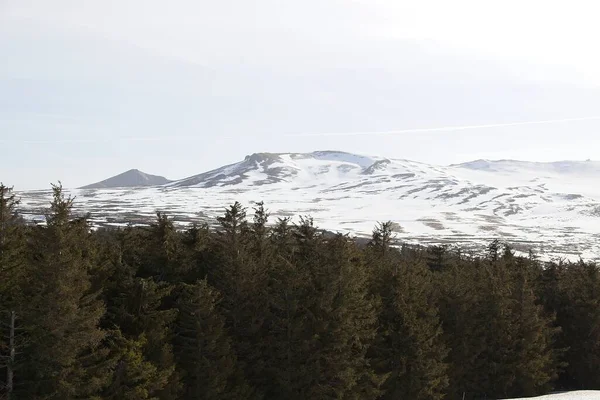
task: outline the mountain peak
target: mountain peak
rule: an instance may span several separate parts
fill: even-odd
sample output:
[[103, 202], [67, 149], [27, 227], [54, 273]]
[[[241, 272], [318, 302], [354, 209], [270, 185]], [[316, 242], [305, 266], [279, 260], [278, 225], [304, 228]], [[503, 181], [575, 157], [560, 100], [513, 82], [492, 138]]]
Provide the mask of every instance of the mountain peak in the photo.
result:
[[148, 174], [143, 172], [138, 169], [131, 169], [127, 171], [102, 181], [96, 183], [81, 187], [81, 189], [119, 188], [134, 187], [138, 187], [157, 186], [166, 184], [172, 182], [165, 177]]
[[[345, 176], [349, 179], [356, 176], [375, 164], [385, 160], [381, 157], [369, 157], [341, 151], [326, 150], [328, 151], [315, 151], [307, 153], [277, 153], [261, 152], [247, 155], [242, 161], [178, 181], [172, 183], [173, 187], [200, 187], [207, 188], [217, 186], [230, 186], [239, 185], [243, 183], [252, 186], [261, 186], [280, 182], [313, 181]], [[371, 172], [385, 165], [376, 165]]]

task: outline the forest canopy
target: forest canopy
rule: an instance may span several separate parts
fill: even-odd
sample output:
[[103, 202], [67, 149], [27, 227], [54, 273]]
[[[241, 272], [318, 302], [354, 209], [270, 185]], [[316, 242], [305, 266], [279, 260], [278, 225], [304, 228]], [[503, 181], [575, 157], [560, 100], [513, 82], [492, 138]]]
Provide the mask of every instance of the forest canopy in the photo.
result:
[[320, 231], [310, 216], [302, 216], [296, 224], [287, 218], [271, 221], [263, 202], [248, 210], [237, 202], [225, 208], [214, 229], [206, 225], [178, 229], [166, 213], [159, 213], [150, 226], [92, 229], [86, 217], [72, 214], [73, 199], [64, 195], [61, 185], [53, 186], [54, 195], [43, 225], [28, 225], [18, 214], [18, 200], [10, 188], [1, 185], [0, 196], [0, 394], [9, 399], [406, 399], [414, 400], [503, 398], [537, 395], [560, 389], [600, 389], [600, 273], [597, 265], [589, 262], [543, 262], [532, 256], [517, 256], [510, 246], [499, 241], [490, 242], [485, 255], [473, 256], [447, 246], [415, 247], [395, 242], [391, 222], [377, 223], [369, 243], [360, 243], [351, 236]]

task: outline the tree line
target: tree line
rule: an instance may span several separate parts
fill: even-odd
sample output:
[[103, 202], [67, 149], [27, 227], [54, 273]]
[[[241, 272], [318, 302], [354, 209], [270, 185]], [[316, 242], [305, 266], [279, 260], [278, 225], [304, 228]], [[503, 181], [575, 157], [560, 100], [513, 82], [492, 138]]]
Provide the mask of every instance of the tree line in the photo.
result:
[[18, 200], [10, 188], [0, 185], [0, 397], [13, 399], [292, 399], [490, 399], [536, 395], [559, 389], [600, 389], [600, 274], [597, 264], [586, 262], [541, 262], [534, 256], [518, 257], [510, 247], [494, 240], [484, 256], [469, 256], [457, 249], [440, 246], [426, 248], [396, 245], [390, 221], [376, 225], [371, 240], [363, 245], [347, 235], [323, 233], [308, 216], [295, 223], [287, 218], [270, 221], [267, 209], [260, 202], [249, 212], [237, 202], [225, 209], [215, 230], [203, 225], [177, 230], [170, 218], [160, 212], [152, 226], [92, 229], [86, 217], [72, 214], [73, 199], [64, 195], [61, 185], [55, 186], [44, 225], [27, 225], [18, 215]]

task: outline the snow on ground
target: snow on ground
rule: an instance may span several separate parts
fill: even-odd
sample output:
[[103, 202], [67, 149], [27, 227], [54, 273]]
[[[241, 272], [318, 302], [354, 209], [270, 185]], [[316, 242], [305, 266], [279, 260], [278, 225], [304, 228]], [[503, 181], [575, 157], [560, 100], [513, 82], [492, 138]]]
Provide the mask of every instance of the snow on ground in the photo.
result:
[[[260, 153], [249, 156], [243, 161], [160, 187], [87, 190], [72, 190], [78, 211], [90, 211], [96, 223], [121, 224], [125, 221], [140, 222], [154, 217], [156, 211], [166, 211], [178, 222], [205, 221], [222, 214], [224, 208], [236, 200], [249, 207], [258, 201], [264, 201], [274, 218], [310, 214], [320, 228], [368, 237], [377, 222], [390, 220], [400, 225], [397, 234], [399, 239], [413, 243], [454, 243], [481, 246], [496, 238], [506, 239], [525, 253], [529, 248], [555, 256], [600, 258], [600, 186], [596, 184], [600, 174], [600, 163], [591, 162], [532, 163], [516, 161], [480, 161], [450, 166], [436, 166], [411, 161], [369, 157], [330, 151], [304, 154], [278, 154]], [[21, 192], [23, 211], [31, 218], [42, 215], [51, 195], [50, 191]]]
[[[535, 399], [544, 400], [600, 400], [600, 391], [575, 391], [573, 392], [569, 392], [557, 394], [548, 395], [537, 397], [531, 398], [527, 398], [527, 400], [531, 400]], [[513, 400], [526, 400], [525, 398], [520, 398], [518, 399], [510, 399]]]

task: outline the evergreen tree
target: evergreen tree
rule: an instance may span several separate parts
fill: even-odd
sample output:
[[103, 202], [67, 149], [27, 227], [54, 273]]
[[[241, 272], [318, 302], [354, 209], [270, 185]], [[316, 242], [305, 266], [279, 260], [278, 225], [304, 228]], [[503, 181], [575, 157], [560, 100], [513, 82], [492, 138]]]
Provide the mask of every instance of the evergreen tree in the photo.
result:
[[148, 250], [144, 258], [138, 274], [145, 277], [153, 277], [158, 281], [176, 282], [187, 274], [192, 266], [183, 256], [183, 247], [181, 241], [181, 237], [176, 230], [172, 220], [164, 213], [158, 212], [156, 222], [149, 227], [146, 239], [148, 242], [146, 246]]
[[433, 301], [433, 293], [430, 273], [424, 264], [417, 263], [400, 267], [398, 274], [389, 278], [391, 296], [384, 300], [383, 311], [380, 318], [380, 334], [374, 353], [374, 357], [382, 371], [389, 372], [389, 376], [384, 387], [385, 391], [384, 398], [442, 399], [448, 384], [446, 358], [447, 350], [441, 336], [442, 331], [438, 317], [438, 312]]
[[136, 339], [127, 339], [117, 330], [110, 333], [110, 343], [111, 353], [109, 357], [114, 363], [113, 371], [110, 384], [103, 393], [102, 399], [111, 400], [129, 399], [136, 400], [158, 400], [157, 395], [163, 391], [168, 382], [170, 375], [159, 370], [156, 365], [146, 359], [146, 351], [147, 341], [144, 334], [139, 335]]
[[559, 342], [559, 346], [566, 349], [565, 360], [568, 365], [560, 377], [561, 388], [570, 389], [600, 389], [600, 376], [598, 367], [600, 366], [600, 272], [597, 265], [581, 261], [577, 263], [552, 265], [545, 271], [546, 279], [555, 281], [555, 285], [548, 285], [544, 300], [548, 308], [556, 313], [557, 323], [562, 329]]
[[161, 212], [151, 226], [91, 229], [87, 217], [76, 217], [72, 212], [73, 199], [64, 195], [61, 186], [53, 186], [53, 198], [45, 225], [30, 226], [17, 215], [18, 201], [11, 189], [0, 184], [0, 398], [17, 399], [164, 400], [201, 398], [236, 399], [469, 399], [535, 396], [555, 389], [600, 389], [600, 270], [597, 264], [582, 261], [542, 263], [535, 256], [519, 257], [509, 245], [494, 240], [481, 258], [444, 246], [423, 247], [395, 244], [392, 222], [379, 223], [369, 243], [343, 235], [320, 231], [310, 217], [301, 217], [296, 225], [287, 217], [269, 226], [269, 213], [262, 202], [255, 204], [253, 219], [247, 222], [245, 209], [236, 202], [224, 212], [215, 231], [205, 225], [181, 231]]
[[280, 243], [289, 243], [293, 240], [293, 251], [283, 247], [272, 276], [272, 315], [273, 348], [277, 349], [274, 357], [280, 357], [280, 368], [276, 371], [274, 381], [280, 385], [273, 393], [275, 398], [287, 397], [292, 399], [315, 398], [375, 399], [380, 393], [381, 377], [374, 373], [366, 357], [366, 353], [374, 338], [377, 301], [368, 294], [367, 272], [354, 245], [345, 237], [339, 235], [326, 241], [314, 226], [311, 217], [305, 217], [289, 232], [286, 220], [281, 220], [275, 230], [274, 240]]
[[305, 381], [303, 374], [307, 366], [300, 364], [307, 354], [307, 347], [303, 341], [303, 326], [306, 317], [303, 307], [303, 299], [307, 294], [308, 282], [292, 261], [293, 249], [294, 248], [292, 230], [289, 218], [278, 219], [273, 229], [270, 239], [270, 243], [273, 248], [273, 262], [268, 275], [268, 285], [269, 317], [266, 325], [267, 333], [262, 339], [265, 344], [264, 352], [265, 362], [264, 374], [269, 384], [262, 386], [266, 399], [275, 399], [280, 398], [301, 399], [301, 387]]
[[19, 202], [12, 189], [7, 187], [0, 183], [0, 303], [3, 308], [15, 307], [22, 301], [20, 294], [20, 284], [25, 273], [26, 251], [25, 231], [23, 223], [17, 213], [17, 209]]
[[168, 399], [178, 391], [179, 385], [175, 371], [175, 362], [172, 350], [171, 339], [171, 326], [176, 317], [176, 310], [164, 307], [165, 298], [171, 294], [172, 287], [165, 283], [157, 283], [152, 279], [134, 278], [120, 283], [121, 292], [117, 294], [109, 313], [127, 340], [138, 346], [145, 360], [153, 364], [158, 372], [159, 378], [156, 382], [163, 382], [162, 386], [155, 385], [156, 392], [151, 392], [152, 395], [164, 399]]
[[33, 256], [27, 293], [30, 297], [31, 312], [26, 316], [30, 331], [29, 344], [24, 351], [26, 362], [22, 369], [24, 378], [17, 392], [19, 396], [30, 399], [45, 398], [70, 399], [95, 396], [107, 383], [108, 375], [103, 361], [105, 354], [101, 347], [105, 334], [99, 327], [100, 318], [104, 315], [104, 306], [98, 299], [98, 294], [90, 291], [91, 287], [89, 272], [94, 266], [89, 229], [86, 218], [72, 219], [72, 197], [64, 198], [62, 186], [53, 186], [53, 199], [49, 213], [46, 218], [47, 226], [38, 228], [34, 234], [30, 252]]
[[189, 270], [179, 278], [186, 283], [193, 283], [199, 280], [207, 278], [210, 266], [214, 264], [214, 255], [212, 251], [212, 237], [208, 224], [199, 225], [194, 224], [183, 233], [182, 244], [184, 248], [184, 252], [182, 262], [189, 266]]
[[367, 255], [373, 267], [372, 272], [373, 276], [371, 290], [381, 298], [382, 306], [378, 321], [378, 332], [375, 344], [369, 354], [377, 371], [388, 375], [383, 387], [384, 393], [383, 398], [439, 399], [443, 398], [448, 381], [445, 360], [447, 350], [442, 340], [440, 323], [434, 296], [434, 287], [431, 273], [423, 261], [417, 258], [417, 253], [407, 253], [403, 256], [395, 249], [391, 247], [391, 226], [389, 222], [378, 226], [374, 231]]
[[513, 321], [516, 327], [516, 333], [511, 339], [517, 342], [514, 343], [515, 357], [513, 368], [515, 375], [515, 382], [509, 394], [513, 396], [533, 396], [546, 393], [550, 390], [564, 364], [560, 362], [564, 349], [558, 348], [556, 340], [561, 328], [554, 327], [554, 317], [547, 315], [538, 301], [525, 269], [515, 271], [515, 285], [513, 294], [515, 298], [515, 305]]
[[327, 394], [332, 398], [363, 399], [377, 399], [382, 393], [380, 387], [387, 377], [385, 374], [376, 374], [367, 357], [367, 353], [373, 344], [377, 334], [377, 317], [380, 305], [379, 299], [369, 293], [368, 271], [356, 246], [348, 237], [339, 234], [325, 242], [320, 269], [326, 273], [322, 276], [314, 275], [319, 279], [322, 290], [318, 295], [319, 304], [317, 309], [321, 314], [319, 338], [320, 356], [315, 369], [320, 375], [320, 384], [314, 389], [315, 399], [320, 394]]
[[463, 261], [456, 269], [440, 276], [442, 305], [441, 310], [447, 342], [450, 346], [451, 378], [450, 395], [468, 398], [495, 397], [508, 397], [520, 395], [534, 395], [548, 391], [558, 373], [560, 351], [555, 345], [556, 329], [553, 324], [553, 319], [539, 305], [529, 278], [531, 274], [524, 259], [515, 257], [507, 246], [501, 253], [501, 246], [494, 242], [487, 260]]
[[479, 387], [487, 385], [487, 378], [488, 370], [482, 355], [486, 348], [486, 337], [490, 330], [488, 324], [488, 316], [480, 301], [482, 296], [488, 296], [483, 284], [486, 277], [482, 272], [482, 268], [471, 261], [463, 258], [452, 267], [434, 275], [436, 279], [439, 303], [439, 313], [444, 333], [443, 338], [450, 351], [448, 357], [449, 368], [448, 373], [449, 379], [448, 398], [478, 399], [479, 392], [475, 394]]
[[21, 289], [26, 283], [25, 265], [26, 261], [26, 245], [24, 227], [17, 213], [17, 209], [19, 202], [11, 189], [0, 183], [0, 375], [0, 394], [5, 393], [10, 400], [16, 380], [15, 371], [20, 361], [17, 353], [22, 351], [23, 342], [22, 327], [20, 323], [27, 304]]
[[264, 373], [265, 363], [265, 337], [268, 333], [265, 323], [268, 317], [269, 308], [267, 291], [268, 279], [268, 271], [270, 263], [267, 238], [268, 230], [266, 226], [268, 215], [260, 203], [256, 210], [253, 224], [247, 224], [246, 211], [237, 201], [226, 211], [224, 216], [219, 218], [220, 228], [218, 233], [217, 250], [218, 270], [214, 271], [213, 278], [214, 285], [223, 295], [220, 306], [235, 344], [234, 348], [239, 364], [250, 384], [256, 389], [263, 391], [268, 382]]
[[104, 327], [113, 330], [111, 337], [111, 357], [117, 365], [114, 370], [111, 385], [106, 393], [107, 398], [122, 398], [126, 395], [135, 398], [145, 398], [152, 399], [159, 398], [170, 399], [179, 389], [179, 384], [176, 378], [174, 360], [170, 343], [171, 335], [170, 327], [176, 316], [176, 310], [165, 306], [165, 299], [172, 293], [172, 286], [165, 282], [156, 283], [153, 278], [144, 279], [136, 276], [137, 267], [128, 265], [123, 250], [128, 247], [127, 240], [131, 233], [119, 234], [121, 241], [111, 259], [111, 275], [105, 283], [105, 295], [107, 306], [107, 312], [103, 320]]
[[243, 378], [243, 373], [239, 368], [231, 341], [227, 334], [224, 319], [217, 308], [220, 297], [216, 291], [207, 284], [206, 280], [202, 280], [193, 285], [182, 285], [178, 301], [179, 315], [177, 322], [175, 348], [179, 367], [182, 373], [185, 390], [182, 399], [249, 399], [254, 397], [250, 388]]

